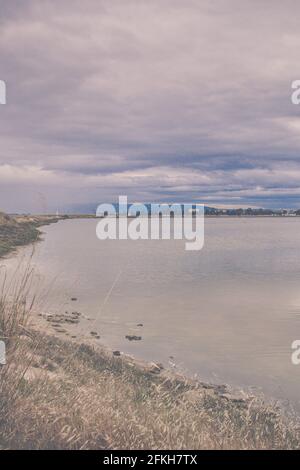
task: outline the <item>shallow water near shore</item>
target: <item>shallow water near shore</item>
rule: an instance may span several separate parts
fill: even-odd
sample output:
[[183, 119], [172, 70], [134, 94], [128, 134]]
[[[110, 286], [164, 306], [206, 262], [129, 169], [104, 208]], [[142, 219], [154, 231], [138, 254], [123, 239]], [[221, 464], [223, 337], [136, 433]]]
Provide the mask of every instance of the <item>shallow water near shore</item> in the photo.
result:
[[[197, 374], [201, 380], [229, 384], [235, 387], [250, 387], [287, 402], [300, 409], [300, 367], [291, 363], [291, 343], [300, 336], [300, 218], [248, 218], [234, 219], [207, 218], [205, 222], [205, 247], [200, 251], [189, 252], [184, 249], [184, 241], [149, 241], [113, 240], [99, 241], [96, 237], [97, 220], [68, 220], [42, 228], [44, 240], [36, 245], [32, 261], [35, 268], [35, 282], [44, 290], [43, 313], [51, 314], [77, 311], [81, 313], [79, 322], [69, 327], [72, 335], [91, 337], [91, 330], [100, 334], [100, 343], [143, 359], [157, 361], [188, 374]], [[24, 247], [14, 256], [2, 261], [11, 272], [20, 260], [30, 256], [32, 247]], [[142, 336], [140, 341], [128, 341], [127, 335]]]

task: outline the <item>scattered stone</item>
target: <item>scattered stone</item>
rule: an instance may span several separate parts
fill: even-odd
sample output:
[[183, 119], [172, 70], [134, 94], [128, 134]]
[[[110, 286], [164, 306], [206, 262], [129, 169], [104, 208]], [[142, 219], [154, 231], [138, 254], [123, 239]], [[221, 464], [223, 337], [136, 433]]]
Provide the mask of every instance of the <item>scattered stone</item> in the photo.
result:
[[153, 374], [159, 374], [163, 368], [163, 365], [161, 364], [151, 363], [151, 368], [150, 366], [149, 372]]
[[58, 365], [53, 361], [49, 359], [48, 359], [45, 365], [45, 368], [50, 371], [53, 372], [58, 368]]
[[83, 314], [82, 316], [85, 320], [90, 321], [94, 320], [93, 319], [89, 317], [87, 317], [87, 316]]
[[234, 402], [237, 403], [245, 403], [246, 400], [245, 400], [244, 396], [240, 395], [241, 394], [228, 392], [226, 393], [220, 395], [220, 396], [228, 401]]
[[78, 320], [74, 318], [68, 318], [64, 319], [64, 322], [73, 324], [77, 324], [78, 322]]
[[142, 337], [141, 336], [131, 335], [127, 335], [124, 337], [130, 341], [137, 341], [142, 340]]
[[227, 393], [227, 386], [225, 385], [219, 385], [202, 382], [199, 382], [199, 384], [203, 389], [208, 390], [212, 390], [218, 394], [221, 395]]
[[79, 323], [79, 319], [80, 313], [78, 312], [72, 312], [72, 314], [66, 313], [64, 314], [46, 315], [46, 321], [47, 321], [53, 324], [59, 324], [66, 323], [75, 324]]
[[228, 390], [227, 386], [224, 384], [222, 385], [214, 385], [213, 387], [216, 392], [220, 394], [226, 394]]

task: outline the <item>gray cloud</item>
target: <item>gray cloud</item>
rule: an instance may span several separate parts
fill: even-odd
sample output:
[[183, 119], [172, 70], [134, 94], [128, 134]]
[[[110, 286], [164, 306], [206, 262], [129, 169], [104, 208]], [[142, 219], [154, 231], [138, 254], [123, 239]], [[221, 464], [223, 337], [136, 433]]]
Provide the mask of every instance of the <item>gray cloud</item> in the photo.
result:
[[297, 79], [300, 36], [298, 23], [300, 4], [295, 0], [283, 3], [254, 0], [203, 0], [103, 1], [52, 0], [40, 2], [36, 0], [6, 2], [2, 0], [0, 24], [0, 79], [6, 80], [8, 104], [0, 107], [0, 199], [2, 208], [11, 211], [64, 209], [79, 204], [115, 200], [121, 192], [136, 200], [157, 200], [204, 201], [209, 204], [280, 206], [300, 206], [300, 107], [291, 104], [291, 81]]

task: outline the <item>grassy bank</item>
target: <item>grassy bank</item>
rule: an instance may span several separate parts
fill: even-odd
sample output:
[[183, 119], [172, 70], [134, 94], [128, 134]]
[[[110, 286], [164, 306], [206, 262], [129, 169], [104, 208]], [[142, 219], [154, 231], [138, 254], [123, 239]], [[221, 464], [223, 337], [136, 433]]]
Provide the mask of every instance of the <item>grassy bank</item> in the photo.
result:
[[226, 396], [222, 387], [216, 387], [190, 381], [166, 371], [140, 364], [130, 358], [123, 356], [116, 357], [109, 351], [34, 331], [30, 325], [30, 311], [33, 305], [27, 305], [28, 291], [30, 284], [31, 271], [27, 270], [18, 289], [13, 289], [13, 296], [2, 295], [0, 303], [0, 339], [4, 339], [7, 347], [7, 365], [0, 367], [0, 449], [99, 449], [103, 448], [126, 449], [290, 449], [299, 447], [300, 439], [299, 427], [286, 419], [276, 407], [267, 405], [255, 398], [236, 399]]
[[19, 246], [28, 245], [26, 244], [32, 243], [38, 240], [41, 234], [41, 233], [37, 228], [51, 223], [54, 223], [65, 217], [45, 216], [22, 216], [12, 217], [0, 212], [0, 258]]
[[[208, 388], [167, 374], [157, 375], [137, 365], [125, 358], [117, 358], [104, 351], [100, 352], [84, 344], [79, 346], [56, 338], [38, 335], [23, 336], [19, 344], [21, 354], [15, 351], [15, 357], [10, 357], [11, 365], [4, 366], [11, 369], [6, 377], [7, 383], [2, 382], [1, 401], [0, 444], [2, 448], [62, 449], [99, 449], [103, 448], [136, 449], [226, 449], [299, 448], [299, 432], [296, 427], [286, 423], [278, 410], [253, 399], [238, 402], [222, 397], [214, 387]], [[17, 357], [19, 363], [13, 363]]]

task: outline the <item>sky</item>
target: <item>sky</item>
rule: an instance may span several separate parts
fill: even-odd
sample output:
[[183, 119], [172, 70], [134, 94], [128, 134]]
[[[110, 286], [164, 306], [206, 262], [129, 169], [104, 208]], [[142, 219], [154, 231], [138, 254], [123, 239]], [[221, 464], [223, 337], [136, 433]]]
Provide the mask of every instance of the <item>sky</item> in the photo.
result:
[[130, 202], [199, 202], [209, 206], [246, 206], [279, 208], [300, 207], [300, 107], [291, 103], [291, 82], [300, 78], [300, 2], [296, 0], [163, 0], [26, 0], [0, 0], [0, 79], [5, 81], [7, 88], [7, 105], [0, 105], [0, 211], [21, 212], [84, 211], [103, 202], [116, 202], [119, 195], [127, 195]]

